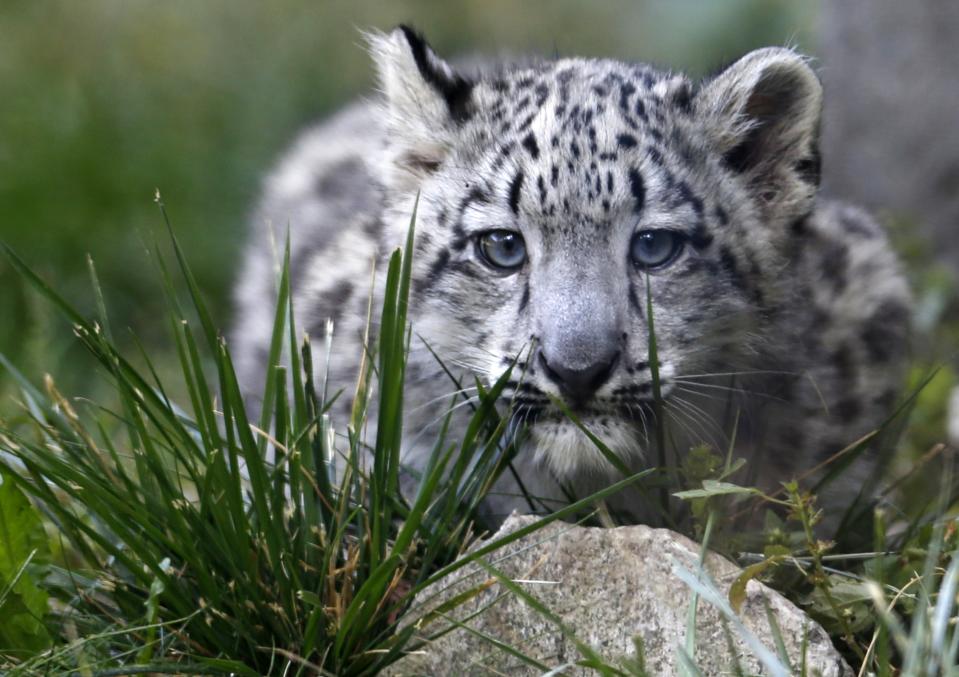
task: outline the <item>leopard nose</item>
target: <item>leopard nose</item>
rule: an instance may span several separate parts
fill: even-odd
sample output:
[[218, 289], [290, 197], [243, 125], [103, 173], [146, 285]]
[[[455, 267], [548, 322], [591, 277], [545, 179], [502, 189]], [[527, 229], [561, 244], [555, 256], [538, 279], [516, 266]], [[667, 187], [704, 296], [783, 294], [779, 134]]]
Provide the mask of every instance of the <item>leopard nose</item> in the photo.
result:
[[563, 364], [561, 360], [549, 360], [543, 350], [539, 351], [539, 362], [546, 376], [558, 386], [565, 397], [576, 405], [581, 405], [588, 401], [601, 386], [608, 381], [619, 358], [621, 352], [617, 349], [613, 352], [597, 356], [593, 362], [582, 368], [572, 368]]

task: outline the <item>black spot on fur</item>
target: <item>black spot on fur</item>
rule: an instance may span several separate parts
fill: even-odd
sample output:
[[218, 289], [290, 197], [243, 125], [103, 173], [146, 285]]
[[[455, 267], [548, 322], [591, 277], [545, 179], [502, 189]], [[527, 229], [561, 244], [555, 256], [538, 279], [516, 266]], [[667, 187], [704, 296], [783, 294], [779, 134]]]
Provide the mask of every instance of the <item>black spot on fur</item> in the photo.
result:
[[624, 82], [620, 88], [620, 99], [619, 104], [624, 110], [628, 108], [629, 99], [636, 90], [632, 84], [628, 82]]
[[535, 118], [538, 113], [537, 112], [533, 112], [521, 121], [517, 128], [518, 132], [524, 131], [529, 128], [532, 122]]
[[512, 212], [518, 215], [518, 208], [521, 191], [524, 178], [524, 173], [520, 170], [510, 183], [508, 203]]
[[881, 232], [871, 220], [855, 210], [845, 209], [840, 213], [839, 219], [840, 223], [845, 231], [851, 233], [867, 238], [872, 238], [880, 236]]
[[809, 232], [808, 215], [805, 215], [798, 219], [794, 220], [790, 226], [790, 233], [797, 238], [805, 235]]
[[525, 310], [528, 305], [530, 296], [530, 289], [529, 284], [528, 277], [524, 283], [524, 287], [523, 291], [518, 308], [519, 312]]
[[349, 195], [348, 187], [372, 180], [364, 163], [357, 158], [349, 158], [335, 164], [331, 167], [319, 174], [314, 185], [316, 194], [326, 199], [333, 199], [342, 200], [344, 195]]
[[690, 204], [698, 216], [702, 217], [703, 211], [703, 203], [701, 199], [693, 193], [688, 184], [684, 181], [681, 181], [676, 185], [677, 197], [679, 201]]
[[681, 113], [689, 113], [691, 106], [691, 89], [688, 83], [683, 83], [672, 93], [672, 103]]
[[353, 291], [353, 285], [351, 281], [347, 280], [341, 280], [331, 288], [319, 294], [317, 306], [323, 310], [322, 314], [324, 321], [328, 318], [332, 319], [336, 323], [342, 315], [344, 306], [349, 299]]
[[637, 98], [635, 105], [635, 114], [644, 122], [648, 121], [648, 115], [646, 109], [645, 104], [642, 98]]
[[458, 208], [457, 213], [458, 220], [463, 214], [470, 204], [476, 202], [484, 204], [488, 204], [491, 202], [489, 194], [479, 187], [473, 187], [461, 201]]
[[850, 422], [858, 418], [862, 411], [862, 406], [859, 400], [853, 397], [849, 397], [843, 399], [838, 402], [835, 408], [835, 412], [843, 421]]
[[450, 252], [446, 249], [442, 249], [439, 253], [430, 266], [425, 276], [422, 278], [414, 280], [413, 285], [414, 291], [418, 293], [423, 293], [432, 287], [437, 281], [450, 262]]
[[728, 225], [729, 220], [728, 215], [724, 208], [720, 205], [715, 206], [715, 217], [719, 224], [723, 226]]
[[624, 133], [617, 136], [617, 141], [618, 145], [623, 148], [633, 148], [638, 144], [637, 139], [633, 135]]
[[644, 306], [641, 302], [635, 288], [635, 285], [631, 283], [628, 289], [628, 298], [630, 305], [636, 312], [639, 316], [644, 316]]
[[831, 283], [836, 293], [844, 290], [848, 283], [849, 253], [846, 245], [838, 241], [829, 241], [824, 246], [824, 250], [820, 257], [820, 271], [823, 278]]
[[853, 386], [856, 376], [856, 368], [852, 352], [848, 344], [842, 343], [831, 356], [830, 360], [836, 371], [838, 381], [842, 384], [844, 388]]
[[713, 241], [713, 236], [707, 229], [702, 221], [701, 221], [696, 224], [690, 238], [691, 244], [698, 250], [702, 250], [708, 247]]
[[628, 176], [631, 193], [635, 201], [634, 210], [637, 213], [642, 212], [645, 204], [645, 184], [641, 175], [635, 167], [629, 168]]
[[881, 363], [887, 362], [899, 351], [904, 349], [903, 327], [907, 325], [909, 317], [909, 312], [907, 308], [897, 301], [887, 300], [879, 306], [866, 322], [861, 336], [868, 354], [873, 361]]
[[525, 136], [522, 142], [523, 147], [528, 151], [534, 160], [538, 159], [539, 155], [539, 147], [532, 133]]
[[433, 86], [446, 102], [452, 118], [458, 122], [463, 122], [471, 117], [471, 96], [474, 83], [457, 74], [450, 75], [437, 68], [432, 61], [431, 50], [426, 42], [416, 31], [405, 25], [400, 25], [400, 29], [403, 33], [409, 45], [419, 72], [427, 82]]
[[536, 86], [535, 90], [536, 96], [536, 103], [538, 107], [541, 107], [545, 102], [548, 97], [549, 93], [549, 89], [545, 83], [541, 83]]
[[873, 400], [875, 404], [884, 410], [890, 410], [896, 402], [898, 398], [898, 391], [895, 389], [889, 389], [878, 395]]

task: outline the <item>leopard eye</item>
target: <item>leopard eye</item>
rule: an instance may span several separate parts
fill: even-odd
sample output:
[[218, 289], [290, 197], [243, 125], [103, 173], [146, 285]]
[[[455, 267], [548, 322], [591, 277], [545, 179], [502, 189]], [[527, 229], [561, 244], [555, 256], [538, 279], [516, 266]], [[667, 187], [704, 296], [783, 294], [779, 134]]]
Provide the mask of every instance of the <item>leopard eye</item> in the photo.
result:
[[525, 242], [518, 232], [500, 229], [486, 232], [480, 235], [478, 239], [478, 250], [482, 259], [489, 265], [495, 268], [512, 271], [523, 265], [527, 257]]
[[680, 234], [673, 231], [661, 229], [639, 231], [633, 236], [630, 247], [630, 256], [634, 263], [642, 269], [648, 270], [662, 267], [672, 262], [680, 252], [684, 244], [684, 239]]

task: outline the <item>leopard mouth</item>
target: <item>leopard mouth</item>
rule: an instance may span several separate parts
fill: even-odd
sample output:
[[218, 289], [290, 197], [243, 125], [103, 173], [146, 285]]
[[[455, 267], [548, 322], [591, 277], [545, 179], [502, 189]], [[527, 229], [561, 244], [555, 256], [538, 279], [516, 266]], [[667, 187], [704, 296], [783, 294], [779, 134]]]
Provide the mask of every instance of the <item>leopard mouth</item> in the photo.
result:
[[[525, 454], [557, 480], [561, 482], [578, 481], [585, 477], [617, 477], [623, 467], [641, 467], [647, 457], [651, 436], [656, 427], [652, 401], [637, 400], [630, 403], [618, 403], [605, 406], [600, 402], [576, 412], [554, 406], [514, 405], [508, 432], [510, 439], [518, 453]], [[609, 453], [618, 458], [620, 462], [610, 462]]]
[[584, 465], [595, 466], [604, 463], [591, 436], [620, 448], [617, 455], [632, 456], [631, 450], [641, 455], [657, 425], [657, 408], [652, 397], [652, 388], [642, 384], [632, 384], [615, 388], [608, 395], [595, 397], [585, 403], [570, 402], [548, 394], [528, 382], [514, 381], [509, 383], [500, 398], [508, 412], [509, 421], [507, 438], [512, 441], [533, 440], [536, 456], [553, 465], [557, 456], [567, 457], [559, 466], [566, 469], [578, 466], [574, 458], [586, 459]]
[[511, 420], [527, 426], [531, 426], [547, 424], [576, 426], [578, 423], [587, 427], [634, 426], [649, 425], [655, 415], [655, 406], [653, 401], [648, 399], [615, 397], [595, 400], [585, 405], [563, 405], [545, 396], [537, 397], [515, 396], [508, 399]]

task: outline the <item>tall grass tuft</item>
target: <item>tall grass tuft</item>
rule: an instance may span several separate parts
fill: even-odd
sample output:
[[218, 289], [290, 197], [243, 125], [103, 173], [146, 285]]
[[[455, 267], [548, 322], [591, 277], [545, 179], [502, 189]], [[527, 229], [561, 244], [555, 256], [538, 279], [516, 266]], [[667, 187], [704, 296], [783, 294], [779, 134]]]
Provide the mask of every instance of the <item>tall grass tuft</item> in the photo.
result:
[[[510, 450], [499, 442], [505, 424], [493, 406], [510, 376], [481, 391], [464, 439], [447, 439], [448, 415], [437, 436], [434, 452], [413, 497], [400, 491], [404, 369], [409, 337], [407, 318], [413, 225], [406, 246], [389, 258], [384, 300], [356, 393], [326, 393], [313, 381], [314, 347], [296, 331], [289, 279], [289, 246], [282, 266], [262, 410], [254, 422], [244, 402], [225, 338], [218, 332], [172, 229], [170, 233], [178, 274], [186, 284], [187, 303], [175, 293], [174, 276], [155, 247], [170, 311], [169, 316], [187, 404], [180, 406], [146, 354], [139, 355], [142, 368], [116, 349], [94, 269], [90, 268], [99, 317], [86, 319], [7, 248], [6, 255], [14, 268], [69, 319], [78, 338], [116, 390], [118, 405], [112, 409], [73, 401], [61, 394], [50, 376], [39, 389], [4, 359], [3, 367], [19, 385], [29, 426], [3, 426], [1, 465], [4, 490], [29, 496], [55, 530], [66, 565], [33, 570], [57, 603], [37, 626], [59, 638], [54, 648], [24, 664], [15, 647], [0, 647], [1, 662], [24, 670], [106, 675], [142, 672], [372, 675], [399, 657], [413, 630], [397, 625], [413, 594], [450, 565], [468, 541], [478, 503], [509, 460]], [[355, 397], [350, 421], [333, 421], [329, 407], [337, 397]], [[363, 436], [375, 396], [375, 440]]]

